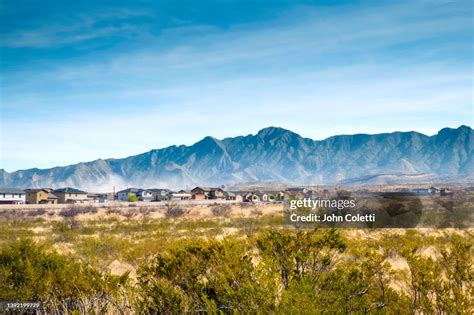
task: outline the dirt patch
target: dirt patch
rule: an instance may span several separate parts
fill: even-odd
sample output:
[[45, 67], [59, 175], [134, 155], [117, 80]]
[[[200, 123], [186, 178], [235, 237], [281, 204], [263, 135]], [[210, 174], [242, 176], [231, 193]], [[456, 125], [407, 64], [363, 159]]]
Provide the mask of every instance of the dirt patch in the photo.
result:
[[120, 260], [115, 260], [110, 263], [108, 267], [112, 275], [116, 275], [118, 276], [122, 275], [127, 272], [129, 272], [129, 275], [130, 279], [136, 280], [136, 269], [131, 265], [125, 262], [119, 261]]
[[425, 257], [426, 258], [430, 258], [434, 260], [436, 260], [440, 257], [440, 253], [438, 249], [437, 248], [433, 246], [428, 246], [430, 247], [425, 248], [420, 252], [421, 256]]
[[409, 266], [405, 258], [396, 255], [393, 256], [386, 259], [389, 264], [392, 270], [396, 271], [396, 276], [390, 279], [389, 286], [393, 289], [397, 291], [401, 291], [406, 292], [409, 290], [407, 283], [403, 277], [409, 270]]

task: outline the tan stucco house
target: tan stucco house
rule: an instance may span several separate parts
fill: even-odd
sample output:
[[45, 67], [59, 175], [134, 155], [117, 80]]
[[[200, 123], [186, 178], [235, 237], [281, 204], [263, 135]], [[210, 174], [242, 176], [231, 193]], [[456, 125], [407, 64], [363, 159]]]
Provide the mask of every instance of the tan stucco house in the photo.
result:
[[25, 190], [26, 194], [26, 203], [29, 204], [57, 204], [58, 202], [58, 197], [52, 193], [52, 189], [45, 188], [43, 189], [29, 189]]
[[87, 192], [82, 191], [74, 188], [66, 187], [68, 188], [63, 188], [54, 190], [53, 192], [58, 198], [58, 203], [84, 203], [89, 201]]

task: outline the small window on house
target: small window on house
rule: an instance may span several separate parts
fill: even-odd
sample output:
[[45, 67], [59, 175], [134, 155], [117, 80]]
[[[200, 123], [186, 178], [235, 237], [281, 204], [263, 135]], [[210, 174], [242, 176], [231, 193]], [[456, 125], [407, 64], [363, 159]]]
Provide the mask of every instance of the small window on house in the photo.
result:
[[75, 197], [77, 197], [77, 193], [76, 192]]

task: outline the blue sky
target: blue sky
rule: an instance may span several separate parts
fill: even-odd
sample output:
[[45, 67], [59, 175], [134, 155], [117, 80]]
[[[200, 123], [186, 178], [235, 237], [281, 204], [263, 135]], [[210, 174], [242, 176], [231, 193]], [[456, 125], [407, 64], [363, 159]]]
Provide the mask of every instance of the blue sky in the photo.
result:
[[431, 135], [443, 127], [457, 127], [462, 124], [473, 126], [473, 8], [471, 1], [224, 1], [0, 1], [1, 61], [0, 119], [1, 129], [0, 167], [9, 171], [35, 167], [44, 168], [109, 157], [119, 158], [174, 144], [191, 144], [208, 135], [218, 138], [255, 133], [266, 126], [281, 126], [313, 139], [322, 139], [335, 134], [371, 133], [415, 130]]

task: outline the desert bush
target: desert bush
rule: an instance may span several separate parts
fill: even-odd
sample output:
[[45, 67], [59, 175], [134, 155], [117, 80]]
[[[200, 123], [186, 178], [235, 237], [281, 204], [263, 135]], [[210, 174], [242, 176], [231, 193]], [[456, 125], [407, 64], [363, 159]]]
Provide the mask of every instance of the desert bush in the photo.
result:
[[389, 286], [388, 266], [377, 259], [377, 255], [369, 254], [366, 258], [346, 264], [337, 265], [320, 274], [315, 279], [308, 274], [292, 281], [288, 289], [282, 292], [282, 301], [279, 308], [289, 313], [298, 313], [302, 310], [311, 310], [311, 313], [320, 314], [405, 314], [409, 313], [408, 301], [396, 291]]
[[34, 210], [28, 211], [27, 215], [30, 216], [39, 216], [43, 215], [47, 212], [46, 210], [42, 208], [39, 208]]
[[294, 280], [298, 280], [306, 276], [314, 279], [324, 272], [330, 269], [338, 253], [343, 252], [346, 246], [339, 234], [336, 230], [330, 229], [323, 232], [316, 230], [308, 231], [304, 230], [294, 231], [277, 231], [273, 230], [269, 231], [257, 240], [258, 247], [261, 252], [264, 259], [267, 259], [269, 265], [273, 265], [281, 276], [281, 280], [285, 289], [289, 289], [290, 283]]
[[67, 223], [69, 227], [69, 229], [74, 229], [80, 227], [80, 224], [76, 217], [84, 211], [82, 207], [76, 206], [70, 206], [70, 207], [63, 209], [59, 212], [59, 216], [63, 217]]
[[115, 214], [119, 214], [121, 213], [120, 210], [115, 208], [107, 207], [106, 214], [109, 215]]
[[72, 205], [68, 207], [63, 209], [59, 212], [59, 215], [65, 218], [72, 218], [77, 216], [81, 214], [87, 214], [89, 213], [94, 214], [98, 212], [98, 210], [95, 206], [91, 205]]
[[142, 206], [138, 209], [138, 213], [139, 213], [145, 217], [146, 217], [151, 213], [151, 209], [148, 207]]
[[37, 245], [29, 240], [21, 240], [0, 250], [0, 295], [3, 300], [19, 302], [40, 302], [43, 313], [70, 313], [74, 311], [82, 313], [103, 313], [114, 308], [112, 302], [118, 294], [120, 287], [126, 284], [129, 275], [118, 277], [103, 274], [84, 264], [58, 254], [42, 246]]
[[173, 201], [166, 201], [164, 207], [165, 205], [165, 214], [167, 217], [174, 218], [182, 217], [183, 216], [190, 213], [190, 209], [186, 209], [182, 206]]
[[[13, 300], [33, 297], [31, 301], [45, 301], [49, 308], [43, 313], [104, 313], [105, 304], [113, 308], [109, 313], [124, 314], [214, 313], [333, 314], [472, 314], [473, 278], [472, 262], [473, 258], [472, 233], [468, 230], [441, 233], [410, 229], [403, 233], [391, 230], [359, 230], [355, 233], [334, 229], [311, 230], [287, 228], [271, 223], [282, 218], [266, 216], [254, 218], [251, 211], [246, 211], [246, 217], [227, 220], [204, 219], [186, 220], [155, 219], [124, 221], [116, 219], [82, 221], [83, 226], [71, 230], [68, 220], [27, 220], [5, 221], [0, 226], [0, 273], [0, 298]], [[47, 243], [62, 242], [58, 248], [68, 248], [68, 257], [59, 255], [47, 247], [38, 246], [33, 243], [20, 246], [16, 239], [31, 236], [31, 228], [46, 223], [52, 228], [49, 236], [46, 229], [40, 233]], [[128, 262], [139, 269], [136, 283], [127, 281], [122, 284], [105, 272], [110, 262], [116, 260]], [[212, 240], [216, 235], [222, 236], [226, 227], [243, 227], [242, 219], [251, 219], [252, 233], [247, 237], [225, 235], [222, 241]], [[392, 269], [393, 257], [402, 262], [408, 269]], [[123, 209], [135, 215], [140, 215], [140, 207]]]
[[276, 296], [276, 289], [267, 273], [267, 269], [254, 265], [245, 244], [234, 242], [200, 241], [196, 240], [179, 246], [166, 252], [158, 254], [151, 263], [144, 266], [139, 272], [138, 287], [140, 291], [137, 303], [137, 309], [139, 313], [159, 313], [166, 314], [192, 312], [190, 313], [203, 312], [216, 313], [220, 311], [228, 313], [247, 313], [268, 312], [274, 308]]
[[420, 254], [416, 245], [410, 244], [402, 249], [402, 254], [406, 259], [409, 267], [410, 275], [408, 282], [410, 289], [409, 295], [411, 302], [411, 309], [423, 313], [452, 313], [461, 314], [466, 313], [466, 310], [472, 310], [474, 306], [472, 299], [474, 295], [474, 287], [473, 282], [474, 278], [473, 261], [472, 239], [468, 240], [462, 238], [458, 236], [453, 235], [447, 248], [441, 251], [441, 257], [435, 261], [430, 257], [425, 257]]
[[135, 210], [136, 209], [131, 209], [129, 210], [123, 210], [119, 213], [123, 216], [128, 219], [131, 219], [133, 217], [137, 215], [137, 214]]
[[242, 210], [247, 209], [249, 209], [254, 208], [254, 204], [249, 202], [240, 202], [239, 205]]
[[240, 217], [238, 221], [237, 220], [238, 224], [242, 229], [247, 237], [252, 238], [257, 228], [257, 225], [260, 224], [261, 218], [263, 214], [261, 210], [253, 206], [254, 205], [248, 206], [246, 203], [245, 206], [241, 206], [240, 213]]
[[231, 205], [227, 204], [216, 204], [211, 207], [212, 214], [215, 216], [227, 216], [230, 214], [231, 210]]
[[1, 211], [0, 212], [0, 218], [14, 221], [18, 220], [24, 217], [25, 216], [25, 212], [17, 210], [18, 209], [5, 209]]

